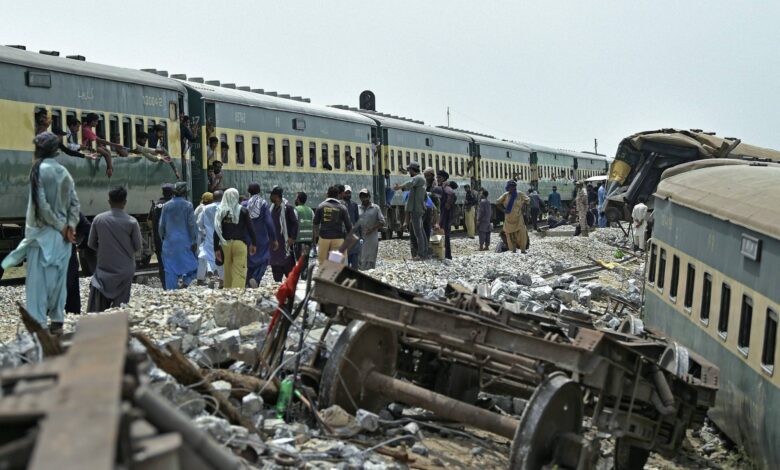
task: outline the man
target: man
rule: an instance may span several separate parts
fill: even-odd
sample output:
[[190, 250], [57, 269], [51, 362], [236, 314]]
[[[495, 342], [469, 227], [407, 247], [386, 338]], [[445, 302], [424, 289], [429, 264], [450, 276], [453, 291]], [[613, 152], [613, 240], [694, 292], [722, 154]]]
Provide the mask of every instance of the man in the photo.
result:
[[89, 220], [81, 213], [79, 213], [79, 221], [76, 227], [76, 242], [72, 246], [67, 275], [67, 291], [65, 307], [65, 312], [76, 314], [81, 314], [81, 303], [79, 273], [79, 258], [78, 253], [80, 249], [82, 253], [82, 261], [87, 264], [88, 272], [94, 272], [96, 268], [89, 262], [94, 260], [95, 256], [94, 251], [89, 248], [87, 244], [91, 226]]
[[379, 242], [379, 230], [385, 225], [385, 220], [379, 206], [371, 202], [371, 195], [368, 189], [364, 188], [359, 191], [359, 196], [361, 203], [359, 207], [360, 214], [359, 218], [354, 226], [354, 231], [362, 240], [362, 248], [360, 252], [359, 270], [375, 269]]
[[346, 235], [352, 231], [353, 226], [348, 212], [345, 206], [338, 200], [339, 190], [338, 186], [332, 186], [328, 188], [325, 200], [318, 206], [314, 213], [313, 224], [313, 240], [318, 244], [318, 261], [320, 265], [327, 259], [331, 251], [337, 251], [344, 242]]
[[492, 207], [488, 198], [490, 193], [486, 190], [483, 190], [479, 204], [477, 214], [477, 229], [479, 236], [479, 251], [486, 251], [489, 249], [492, 226], [491, 220], [492, 216]]
[[435, 175], [435, 169], [428, 167], [422, 172], [426, 183], [425, 190], [431, 198], [431, 204], [426, 204], [425, 212], [423, 218], [423, 227], [425, 232], [426, 240], [430, 240], [432, 226], [439, 220], [440, 216], [439, 208], [440, 198], [434, 193], [434, 189], [437, 187]]
[[645, 250], [647, 222], [648, 222], [648, 209], [645, 203], [647, 199], [643, 196], [639, 196], [637, 204], [634, 207], [632, 211], [632, 218], [634, 230], [633, 236], [634, 242], [634, 249]]
[[34, 161], [30, 176], [30, 189], [26, 216], [25, 237], [15, 250], [4, 258], [1, 265], [3, 269], [18, 265], [27, 258], [25, 286], [27, 312], [43, 327], [47, 327], [47, 316], [51, 319], [50, 330], [52, 334], [62, 334], [67, 281], [67, 271], [73, 243], [75, 243], [75, 231], [79, 218], [79, 202], [72, 177], [65, 168], [53, 158], [59, 153], [60, 139], [50, 131], [39, 133], [33, 140], [35, 147]]
[[[358, 204], [351, 200], [352, 192], [351, 186], [345, 185], [342, 201], [347, 209], [350, 221], [353, 226], [359, 218], [360, 214]], [[350, 249], [348, 255], [348, 266], [354, 269], [358, 269], [361, 247], [359, 243], [355, 243]]]
[[410, 241], [412, 254], [414, 260], [422, 260], [428, 258], [429, 254], [429, 250], [428, 243], [429, 239], [425, 234], [423, 223], [423, 219], [426, 209], [426, 179], [420, 173], [420, 167], [417, 162], [413, 162], [406, 168], [411, 178], [408, 182], [403, 185], [395, 184], [394, 190], [410, 191], [406, 203], [406, 211], [409, 215], [410, 219], [411, 231], [412, 236]]
[[576, 182], [575, 186], [576, 188], [576, 195], [575, 200], [578, 220], [579, 230], [575, 231], [575, 235], [588, 236], [589, 228], [587, 221], [588, 213], [588, 195], [587, 190], [582, 180]]
[[164, 265], [165, 283], [163, 287], [167, 290], [178, 289], [180, 279], [183, 287], [187, 287], [196, 277], [198, 265], [196, 255], [198, 236], [195, 221], [193, 205], [184, 198], [187, 194], [187, 184], [183, 182], [177, 182], [174, 189], [174, 197], [163, 205], [160, 220], [159, 231], [162, 242], [162, 257]]
[[464, 187], [465, 193], [464, 207], [465, 211], [465, 222], [467, 234], [469, 238], [473, 239], [475, 238], [476, 230], [475, 223], [476, 207], [478, 203], [476, 192], [472, 190], [470, 185], [466, 184]]
[[276, 282], [281, 282], [294, 266], [295, 262], [292, 249], [298, 234], [299, 226], [295, 209], [283, 196], [283, 188], [276, 186], [270, 191], [270, 198], [272, 205], [272, 209], [271, 214], [274, 225], [274, 240], [278, 243], [272, 244], [269, 263], [271, 265], [273, 277]]
[[186, 115], [182, 115], [180, 119], [181, 147], [182, 151], [182, 155], [186, 155], [190, 148], [196, 141], [198, 133], [198, 128], [196, 124], [191, 123], [190, 117]]
[[136, 145], [130, 152], [142, 156], [153, 162], [164, 161], [170, 163], [172, 160], [166, 151], [154, 149], [147, 146], [149, 135], [145, 132], [141, 131], [136, 134]]
[[205, 207], [197, 219], [197, 224], [200, 242], [197, 255], [198, 262], [197, 280], [204, 284], [207, 278], [216, 274], [219, 279], [223, 279], [223, 271], [222, 266], [216, 265], [216, 261], [213, 240], [215, 229], [215, 218], [217, 210], [221, 203], [223, 191], [218, 190], [213, 193], [213, 202]]
[[455, 205], [456, 194], [448, 181], [449, 175], [447, 171], [443, 170], [439, 170], [437, 174], [437, 182], [442, 192], [440, 207], [440, 216], [435, 225], [437, 231], [440, 227], [444, 232], [444, 237], [445, 259], [452, 259], [451, 248], [451, 232], [453, 212]]
[[135, 270], [135, 253], [141, 250], [142, 246], [140, 228], [136, 219], [124, 211], [127, 201], [127, 190], [123, 187], [116, 187], [109, 192], [109, 202], [110, 210], [99, 214], [93, 219], [89, 235], [88, 246], [97, 252], [97, 268], [91, 279], [87, 312], [101, 312], [112, 307], [116, 307], [129, 302], [133, 277]]
[[551, 229], [560, 226], [564, 225], [568, 222], [563, 218], [562, 218], [557, 210], [548, 214], [548, 229]]
[[156, 154], [163, 156], [163, 160], [169, 164], [177, 179], [180, 181], [181, 177], [165, 145], [166, 143], [166, 128], [161, 124], [155, 124], [150, 135], [148, 136], [150, 145], [154, 147]]
[[295, 203], [295, 209], [299, 224], [298, 234], [294, 248], [294, 253], [297, 260], [302, 254], [310, 249], [313, 239], [313, 210], [305, 204], [308, 198], [306, 192], [299, 192], [296, 197]]
[[156, 257], [158, 262], [158, 268], [160, 281], [162, 286], [165, 286], [164, 265], [162, 255], [162, 241], [159, 234], [159, 226], [163, 205], [173, 198], [174, 184], [166, 183], [161, 185], [162, 197], [156, 202], [153, 201], [149, 214], [149, 219], [152, 223], [152, 227]]
[[213, 136], [208, 138], [207, 159], [207, 164], [210, 169], [213, 164], [217, 159], [218, 154], [217, 153], [217, 148], [219, 144], [219, 139]]
[[517, 183], [513, 180], [509, 180], [505, 187], [506, 192], [496, 201], [496, 207], [505, 213], [505, 218], [503, 227], [503, 231], [506, 236], [508, 249], [514, 253], [519, 248], [522, 253], [526, 253], [526, 248], [528, 245], [528, 236], [522, 214], [522, 206], [526, 204], [531, 200], [523, 193], [517, 191]]
[[223, 164], [220, 160], [216, 160], [213, 164], [211, 169], [207, 172], [208, 178], [208, 183], [209, 191], [213, 192], [219, 190], [223, 190], [221, 183], [223, 178], [222, 169]]
[[[105, 146], [108, 142], [98, 137], [94, 129], [98, 124], [100, 119], [97, 113], [88, 113], [82, 127], [82, 144], [84, 148], [94, 151], [103, 156], [106, 161], [107, 166], [106, 171], [106, 176], [110, 178], [113, 173], [113, 169], [111, 153]], [[94, 142], [95, 147], [92, 146]]]
[[538, 194], [535, 190], [531, 189], [529, 199], [530, 197], [530, 216], [533, 227], [538, 233], [540, 230], [538, 227], [538, 220], [541, 210], [541, 200]]
[[552, 192], [548, 196], [548, 210], [556, 209], [560, 212], [562, 208], [561, 205], [561, 197], [557, 190], [557, 186], [552, 186]]
[[271, 211], [270, 206], [266, 200], [262, 198], [260, 185], [256, 182], [253, 182], [248, 185], [247, 191], [251, 195], [244, 205], [248, 209], [250, 222], [254, 231], [256, 240], [256, 249], [255, 253], [248, 256], [247, 267], [247, 286], [253, 288], [257, 287], [267, 269], [270, 256], [270, 247], [279, 245], [275, 238], [275, 230], [271, 215]]
[[385, 169], [384, 173], [385, 191], [385, 207], [389, 208], [395, 195], [395, 191], [391, 184], [391, 173], [390, 169]]
[[598, 226], [603, 228], [607, 226], [607, 221], [605, 213], [605, 186], [603, 182], [600, 182], [598, 185], [597, 195], [598, 203]]

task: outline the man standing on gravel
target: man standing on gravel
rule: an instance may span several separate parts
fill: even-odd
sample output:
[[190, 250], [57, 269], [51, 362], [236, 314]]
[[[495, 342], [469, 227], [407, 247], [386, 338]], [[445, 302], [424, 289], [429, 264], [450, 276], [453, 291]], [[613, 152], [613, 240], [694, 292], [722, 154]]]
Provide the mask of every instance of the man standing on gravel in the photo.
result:
[[140, 228], [136, 219], [124, 211], [127, 201], [127, 190], [123, 187], [116, 187], [109, 192], [109, 202], [110, 210], [97, 215], [92, 222], [87, 245], [97, 252], [97, 267], [91, 279], [87, 312], [101, 312], [112, 307], [116, 307], [129, 302], [133, 277], [135, 270], [135, 254], [142, 248]]
[[589, 210], [588, 205], [588, 193], [582, 180], [576, 182], [576, 198], [575, 198], [577, 214], [579, 225], [579, 230], [575, 231], [575, 235], [588, 236], [589, 226], [587, 222], [587, 218]]
[[465, 194], [464, 207], [465, 213], [464, 217], [467, 234], [469, 238], [474, 239], [476, 234], [475, 219], [476, 207], [478, 203], [476, 192], [472, 190], [470, 185], [464, 185]]
[[262, 197], [260, 185], [256, 182], [252, 182], [248, 186], [247, 190], [251, 197], [243, 204], [248, 210], [250, 221], [256, 237], [256, 250], [253, 255], [249, 255], [247, 263], [248, 268], [246, 277], [247, 287], [254, 288], [258, 286], [267, 269], [270, 256], [270, 248], [278, 243], [274, 240], [275, 236], [275, 228], [272, 220], [271, 213], [270, 204]]
[[216, 265], [216, 260], [213, 239], [215, 228], [215, 218], [216, 212], [221, 203], [223, 192], [222, 190], [216, 190], [213, 194], [213, 202], [205, 207], [197, 219], [197, 224], [200, 243], [197, 254], [198, 262], [197, 278], [199, 282], [205, 284], [206, 278], [216, 274], [219, 279], [223, 279], [223, 271], [221, 266]]
[[371, 203], [371, 194], [368, 189], [364, 188], [359, 191], [359, 196], [361, 203], [359, 207], [360, 217], [354, 226], [354, 230], [360, 237], [363, 241], [362, 248], [360, 254], [359, 270], [375, 269], [379, 241], [379, 230], [384, 226], [385, 222], [381, 209], [377, 204]]
[[328, 188], [326, 198], [316, 209], [314, 213], [313, 224], [313, 240], [317, 243], [318, 249], [318, 261], [320, 265], [327, 259], [331, 251], [337, 251], [344, 242], [346, 236], [353, 228], [352, 222], [346, 207], [337, 199], [339, 192], [338, 186], [332, 186]]
[[394, 185], [395, 190], [409, 191], [408, 198], [406, 204], [406, 210], [410, 217], [410, 223], [412, 230], [410, 240], [413, 259], [418, 260], [426, 259], [429, 255], [428, 239], [425, 234], [423, 226], [423, 219], [426, 209], [426, 180], [420, 173], [420, 165], [416, 162], [411, 162], [407, 169], [412, 179], [403, 185]]
[[514, 253], [519, 248], [525, 254], [528, 241], [528, 236], [522, 213], [522, 205], [529, 203], [529, 197], [523, 193], [517, 191], [517, 182], [513, 180], [509, 180], [505, 187], [506, 192], [496, 201], [496, 208], [503, 211], [505, 215], [503, 230], [506, 236], [508, 248]]
[[177, 182], [174, 191], [174, 198], [166, 203], [162, 209], [159, 231], [162, 242], [162, 255], [165, 271], [165, 283], [163, 287], [167, 290], [173, 290], [179, 288], [179, 278], [183, 280], [183, 287], [187, 287], [196, 277], [198, 265], [196, 255], [198, 236], [196, 226], [193, 206], [185, 197], [187, 193], [187, 184], [183, 182]]
[[158, 269], [160, 281], [163, 287], [165, 286], [165, 274], [162, 253], [162, 241], [159, 232], [159, 225], [163, 206], [173, 198], [174, 184], [166, 183], [161, 186], [162, 196], [157, 202], [152, 201], [152, 206], [149, 213], [149, 221], [151, 219], [156, 258], [158, 262]]

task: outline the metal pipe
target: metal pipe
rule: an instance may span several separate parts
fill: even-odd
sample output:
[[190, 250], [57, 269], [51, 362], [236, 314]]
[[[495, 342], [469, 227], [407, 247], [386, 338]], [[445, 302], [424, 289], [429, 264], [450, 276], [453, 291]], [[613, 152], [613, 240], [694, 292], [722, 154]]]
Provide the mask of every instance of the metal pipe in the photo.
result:
[[369, 391], [391, 397], [409, 405], [425, 408], [445, 418], [495, 433], [513, 440], [517, 428], [519, 424], [518, 420], [500, 415], [431, 391], [404, 381], [392, 378], [377, 372], [371, 372], [367, 377], [365, 383], [366, 387]]

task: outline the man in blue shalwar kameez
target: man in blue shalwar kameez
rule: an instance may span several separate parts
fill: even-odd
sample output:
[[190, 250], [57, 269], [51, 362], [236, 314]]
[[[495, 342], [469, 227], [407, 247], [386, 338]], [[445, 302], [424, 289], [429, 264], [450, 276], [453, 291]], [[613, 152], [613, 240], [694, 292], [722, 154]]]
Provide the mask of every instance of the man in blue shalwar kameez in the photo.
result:
[[79, 220], [79, 202], [72, 177], [66, 169], [53, 158], [58, 154], [59, 138], [50, 132], [42, 132], [35, 137], [35, 158], [30, 177], [31, 186], [26, 217], [25, 237], [16, 249], [2, 261], [3, 269], [18, 265], [26, 258], [26, 292], [28, 313], [42, 326], [47, 327], [47, 316], [51, 319], [50, 332], [61, 335], [66, 297], [67, 273], [72, 247], [75, 242], [75, 229]]
[[248, 209], [251, 223], [255, 232], [256, 238], [256, 253], [248, 255], [247, 271], [247, 287], [257, 287], [259, 284], [268, 266], [270, 255], [269, 246], [273, 243], [275, 250], [279, 244], [275, 239], [275, 227], [271, 215], [270, 205], [261, 195], [261, 189], [259, 183], [253, 182], [248, 185], [248, 191], [250, 198], [242, 204]]
[[160, 222], [159, 231], [162, 242], [162, 254], [165, 273], [165, 290], [177, 289], [179, 285], [179, 279], [182, 278], [184, 287], [188, 286], [196, 277], [198, 264], [195, 254], [197, 247], [198, 235], [195, 220], [194, 209], [191, 203], [185, 199], [187, 192], [187, 186], [185, 182], [178, 182], [175, 186], [174, 197], [163, 206]]

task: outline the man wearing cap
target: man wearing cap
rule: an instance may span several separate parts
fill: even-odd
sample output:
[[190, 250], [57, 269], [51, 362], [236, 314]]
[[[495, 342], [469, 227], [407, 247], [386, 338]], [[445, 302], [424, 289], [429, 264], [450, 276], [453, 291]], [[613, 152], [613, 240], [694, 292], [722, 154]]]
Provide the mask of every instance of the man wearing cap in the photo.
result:
[[224, 191], [218, 190], [213, 193], [213, 202], [206, 206], [196, 220], [200, 241], [197, 254], [198, 264], [197, 278], [199, 282], [205, 283], [206, 279], [211, 276], [216, 275], [220, 279], [224, 279], [224, 273], [223, 266], [216, 265], [216, 256], [214, 248], [213, 239], [215, 228], [215, 221], [216, 213], [221, 203]]
[[368, 189], [364, 188], [359, 191], [359, 197], [362, 204], [359, 206], [360, 216], [353, 228], [353, 232], [361, 238], [362, 242], [362, 247], [360, 254], [359, 269], [364, 270], [375, 268], [379, 242], [379, 230], [384, 226], [385, 222], [382, 212], [379, 206], [371, 202], [371, 195]]
[[158, 263], [158, 272], [160, 280], [162, 286], [165, 286], [164, 265], [162, 255], [162, 241], [159, 232], [159, 224], [162, 211], [163, 205], [173, 198], [174, 185], [169, 183], [161, 184], [162, 197], [156, 202], [152, 201], [152, 205], [149, 214], [149, 220], [151, 221], [154, 241], [155, 252]]
[[196, 277], [198, 265], [196, 255], [198, 236], [193, 207], [191, 203], [185, 199], [187, 192], [187, 184], [183, 182], [177, 182], [174, 188], [174, 197], [163, 205], [160, 220], [159, 231], [162, 242], [162, 256], [165, 274], [165, 282], [163, 287], [167, 290], [173, 290], [179, 288], [179, 279], [182, 279], [183, 287], [187, 287]]
[[426, 208], [426, 180], [420, 173], [420, 166], [417, 162], [413, 162], [406, 168], [411, 178], [408, 182], [403, 185], [395, 185], [394, 190], [410, 191], [406, 203], [406, 211], [409, 215], [411, 228], [412, 228], [410, 242], [413, 259], [420, 260], [428, 258], [429, 254], [428, 238], [425, 233], [423, 225], [423, 218]]
[[517, 191], [517, 182], [513, 180], [509, 180], [506, 184], [505, 188], [506, 192], [496, 200], [496, 208], [504, 212], [505, 216], [502, 232], [504, 232], [507, 240], [508, 249], [514, 253], [518, 248], [525, 254], [528, 240], [528, 236], [523, 218], [523, 214], [522, 207], [529, 202], [529, 197], [523, 193]]
[[452, 217], [455, 204], [456, 195], [453, 188], [448, 181], [449, 175], [447, 171], [440, 169], [437, 173], [437, 182], [441, 189], [440, 215], [439, 219], [436, 223], [435, 228], [444, 230], [444, 237], [445, 259], [452, 259], [451, 248], [451, 235]]
[[[350, 221], [353, 226], [358, 221], [360, 214], [358, 204], [351, 199], [352, 195], [352, 189], [350, 185], [345, 185], [344, 192], [342, 200], [348, 212]], [[354, 269], [358, 269], [361, 247], [360, 243], [355, 243], [350, 249], [348, 255], [348, 266]]]
[[552, 192], [548, 196], [548, 210], [552, 211], [554, 208], [561, 212], [561, 198], [560, 193], [557, 192], [557, 186], [552, 186]]
[[465, 213], [464, 215], [467, 234], [469, 238], [474, 239], [476, 234], [476, 208], [478, 201], [476, 191], [472, 190], [470, 184], [464, 185], [465, 195], [464, 205]]
[[71, 174], [54, 158], [59, 152], [60, 139], [51, 132], [46, 131], [37, 135], [33, 141], [35, 148], [34, 161], [30, 176], [31, 184], [26, 215], [25, 237], [15, 250], [2, 259], [2, 269], [8, 269], [27, 260], [25, 286], [27, 311], [43, 328], [47, 327], [47, 317], [51, 319], [50, 330], [53, 334], [61, 334], [66, 300], [67, 271], [79, 217], [79, 202]]
[[318, 247], [318, 260], [321, 265], [326, 259], [327, 261], [329, 252], [338, 250], [343, 243], [347, 233], [351, 232], [353, 227], [350, 216], [344, 204], [338, 200], [339, 190], [338, 186], [332, 186], [328, 188], [325, 200], [319, 204], [315, 211], [313, 221], [313, 239]]
[[283, 196], [283, 188], [276, 186], [270, 191], [270, 200], [272, 204], [271, 216], [274, 224], [274, 239], [277, 243], [272, 243], [269, 262], [272, 269], [273, 279], [277, 282], [281, 282], [294, 266], [295, 262], [293, 251], [293, 247], [299, 231], [299, 225], [295, 209]]

